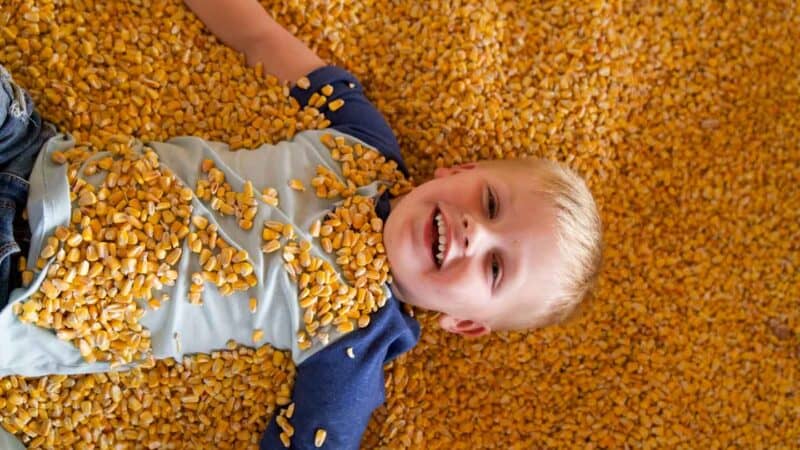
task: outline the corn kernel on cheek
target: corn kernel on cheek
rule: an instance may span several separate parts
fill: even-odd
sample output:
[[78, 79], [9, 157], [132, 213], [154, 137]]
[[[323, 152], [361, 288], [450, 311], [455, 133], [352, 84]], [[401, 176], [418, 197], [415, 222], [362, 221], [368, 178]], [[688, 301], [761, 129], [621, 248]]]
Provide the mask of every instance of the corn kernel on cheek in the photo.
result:
[[[797, 261], [798, 212], [798, 69], [799, 15], [786, 4], [579, 2], [552, 4], [501, 2], [394, 2], [352, 3], [264, 1], [264, 6], [326, 59], [345, 66], [367, 84], [369, 94], [398, 135], [411, 173], [421, 181], [437, 167], [473, 160], [529, 154], [567, 162], [586, 176], [602, 210], [606, 241], [606, 266], [592, 313], [573, 328], [504, 334], [469, 343], [440, 333], [427, 315], [421, 315], [426, 330], [416, 351], [387, 368], [387, 405], [377, 411], [362, 444], [363, 448], [572, 448], [579, 439], [594, 447], [674, 448], [779, 447], [798, 442], [796, 340], [773, 331], [767, 320], [776, 316], [796, 336], [799, 323]], [[276, 81], [244, 66], [242, 57], [214, 40], [179, 2], [71, 4], [26, 0], [0, 11], [0, 60], [32, 94], [44, 117], [73, 133], [79, 141], [101, 147], [115, 134], [134, 134], [148, 141], [192, 134], [249, 148], [283, 139], [324, 120], [315, 110], [294, 105]], [[195, 430], [182, 430], [183, 422], [130, 426], [135, 414], [114, 423], [115, 436], [137, 445], [141, 433], [157, 429], [177, 432], [160, 442], [183, 442], [209, 429], [227, 438], [209, 438], [217, 448], [256, 446], [235, 440], [232, 417], [249, 420], [223, 407], [208, 413], [187, 408], [181, 416], [194, 421]], [[177, 374], [137, 378], [137, 390], [170, 379], [176, 389], [187, 389]], [[81, 449], [82, 429], [74, 426], [63, 442]], [[12, 397], [0, 392], [0, 409], [7, 408]], [[182, 398], [160, 392], [152, 398]], [[249, 392], [252, 380], [236, 385]], [[112, 400], [122, 394], [108, 387]], [[123, 401], [116, 410], [131, 411]]]

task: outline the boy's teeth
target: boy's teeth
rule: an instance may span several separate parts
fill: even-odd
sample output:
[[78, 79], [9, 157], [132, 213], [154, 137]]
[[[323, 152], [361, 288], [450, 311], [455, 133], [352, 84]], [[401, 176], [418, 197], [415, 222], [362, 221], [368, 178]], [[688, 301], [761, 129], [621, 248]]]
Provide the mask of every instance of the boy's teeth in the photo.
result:
[[437, 262], [440, 266], [443, 262], [445, 245], [446, 241], [445, 232], [445, 227], [441, 213], [437, 213], [434, 218], [435, 220], [438, 234], [438, 238], [434, 245], [438, 244], [438, 251], [435, 255]]

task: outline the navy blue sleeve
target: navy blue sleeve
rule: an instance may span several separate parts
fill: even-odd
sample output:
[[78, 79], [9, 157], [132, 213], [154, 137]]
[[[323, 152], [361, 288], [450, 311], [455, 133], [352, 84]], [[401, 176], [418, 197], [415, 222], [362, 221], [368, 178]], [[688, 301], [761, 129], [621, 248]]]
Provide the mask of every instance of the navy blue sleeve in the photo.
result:
[[[317, 429], [325, 429], [328, 434], [322, 449], [346, 450], [351, 449], [357, 450], [372, 413], [384, 400], [384, 364], [412, 348], [418, 342], [420, 330], [418, 322], [401, 311], [399, 302], [391, 298], [386, 306], [371, 316], [371, 324], [366, 329], [358, 329], [311, 356], [298, 366], [293, 394], [295, 410], [290, 422], [295, 430], [291, 440], [291, 449], [315, 449], [314, 439]], [[281, 431], [273, 417], [260, 443], [261, 450], [284, 448], [279, 438]], [[347, 354], [348, 347], [352, 347], [355, 357], [351, 359]]]
[[[354, 75], [343, 69], [335, 66], [326, 66], [310, 72], [307, 76], [310, 82], [310, 87], [304, 90], [296, 86], [292, 87], [290, 93], [298, 102], [302, 108], [307, 105], [309, 100], [314, 93], [320, 93], [320, 89], [327, 84], [333, 86], [333, 94], [328, 98], [327, 103], [320, 110], [331, 123], [329, 127], [359, 139], [378, 150], [387, 158], [395, 161], [402, 172], [408, 177], [408, 172], [401, 155], [399, 145], [394, 134], [383, 116], [366, 97], [362, 86]], [[328, 106], [332, 100], [343, 99], [344, 105], [335, 111], [331, 111]]]

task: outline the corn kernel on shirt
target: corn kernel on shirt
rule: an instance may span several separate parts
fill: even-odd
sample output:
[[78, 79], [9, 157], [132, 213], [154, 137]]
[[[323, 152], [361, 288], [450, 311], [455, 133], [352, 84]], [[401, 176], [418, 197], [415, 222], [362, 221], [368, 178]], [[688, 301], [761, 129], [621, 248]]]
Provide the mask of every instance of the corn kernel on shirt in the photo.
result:
[[[325, 448], [357, 448], [372, 411], [384, 401], [383, 364], [414, 347], [419, 337], [419, 323], [404, 314], [386, 285], [383, 289], [389, 299], [385, 307], [372, 315], [370, 326], [341, 337], [334, 330], [329, 344], [323, 348], [319, 343], [304, 351], [297, 346], [296, 331], [303, 329], [302, 312], [297, 303], [297, 288], [282, 266], [281, 252], [261, 253], [261, 224], [268, 219], [293, 224], [298, 240], [308, 240], [313, 246], [312, 252], [338, 268], [333, 257], [322, 250], [318, 241], [308, 234], [309, 226], [341, 202], [317, 198], [312, 188], [299, 192], [288, 187], [289, 179], [298, 178], [307, 186], [321, 164], [343, 179], [340, 166], [319, 139], [326, 132], [379, 150], [407, 173], [394, 136], [382, 116], [366, 98], [358, 81], [345, 70], [328, 66], [308, 74], [312, 86], [305, 91], [296, 87], [290, 92], [304, 107], [312, 94], [328, 83], [335, 88], [328, 100], [343, 99], [345, 105], [336, 111], [320, 108], [331, 122], [331, 130], [309, 130], [297, 134], [291, 141], [231, 153], [226, 145], [191, 137], [179, 137], [164, 143], [147, 143], [158, 154], [161, 164], [171, 170], [185, 185], [193, 189], [202, 173], [199, 168], [203, 159], [212, 159], [233, 189], [241, 192], [245, 181], [250, 179], [258, 191], [270, 186], [278, 190], [280, 203], [277, 209], [260, 202], [253, 229], [243, 231], [232, 216], [220, 216], [196, 196], [192, 201], [194, 215], [202, 215], [219, 226], [219, 235], [236, 248], [246, 249], [259, 279], [256, 288], [222, 297], [213, 285], [206, 283], [201, 307], [187, 301], [190, 274], [200, 269], [197, 255], [189, 251], [185, 240], [181, 258], [174, 268], [180, 273], [178, 281], [155, 294], [166, 293], [171, 297], [157, 310], [148, 309], [140, 322], [151, 332], [153, 355], [159, 359], [222, 349], [230, 338], [249, 346], [253, 330], [262, 329], [265, 337], [255, 345], [269, 344], [281, 349], [290, 349], [298, 370], [292, 399], [295, 403], [293, 448], [314, 448], [314, 434], [319, 427], [328, 430]], [[20, 322], [8, 306], [0, 314], [0, 376], [15, 374], [30, 376], [103, 372], [111, 369], [107, 363], [86, 363], [72, 344], [58, 339], [48, 330]], [[58, 135], [46, 143], [33, 170], [28, 208], [33, 237], [28, 260], [32, 270], [45, 238], [51, 235], [57, 226], [69, 224], [71, 208], [65, 167], [51, 162], [51, 153], [74, 146], [67, 135]], [[377, 214], [385, 221], [389, 211], [389, 193], [378, 196], [378, 181], [358, 189], [358, 194], [375, 199]], [[26, 300], [42, 283], [46, 270], [36, 272], [32, 285], [12, 291], [9, 305]], [[272, 420], [262, 439], [261, 448], [282, 448], [276, 423]], [[249, 311], [249, 297], [256, 297], [259, 305], [255, 314]], [[85, 178], [92, 183], [102, 183], [103, 172]], [[347, 348], [352, 348], [355, 358], [348, 357]]]

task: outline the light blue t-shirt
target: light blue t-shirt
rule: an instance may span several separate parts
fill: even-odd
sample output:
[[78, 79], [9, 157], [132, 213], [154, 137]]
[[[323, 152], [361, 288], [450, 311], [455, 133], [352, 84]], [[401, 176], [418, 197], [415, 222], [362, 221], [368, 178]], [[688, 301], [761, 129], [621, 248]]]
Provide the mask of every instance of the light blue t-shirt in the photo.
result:
[[[197, 257], [185, 248], [176, 267], [180, 275], [174, 286], [165, 288], [170, 297], [158, 310], [148, 309], [140, 322], [151, 331], [153, 355], [159, 359], [222, 349], [230, 338], [249, 346], [253, 329], [264, 330], [264, 339], [256, 345], [270, 344], [279, 349], [290, 349], [297, 368], [293, 398], [295, 409], [292, 449], [314, 448], [315, 429], [327, 429], [326, 448], [356, 449], [373, 410], [384, 401], [383, 365], [413, 347], [419, 339], [419, 324], [402, 311], [387, 285], [383, 288], [388, 298], [387, 305], [371, 316], [370, 327], [356, 330], [343, 337], [334, 332], [324, 349], [318, 342], [308, 350], [299, 350], [295, 333], [303, 326], [302, 313], [297, 301], [297, 286], [283, 269], [280, 253], [261, 253], [261, 223], [270, 219], [292, 224], [299, 238], [313, 243], [313, 255], [325, 258], [336, 269], [336, 263], [307, 232], [312, 222], [332, 209], [340, 200], [318, 199], [312, 189], [301, 192], [289, 189], [288, 180], [295, 177], [308, 184], [318, 165], [325, 166], [342, 179], [341, 170], [319, 138], [326, 132], [375, 149], [396, 162], [406, 175], [397, 142], [382, 116], [366, 98], [358, 80], [344, 70], [329, 66], [310, 73], [311, 89], [292, 89], [292, 94], [303, 107], [313, 92], [328, 84], [336, 87], [330, 101], [341, 98], [346, 105], [336, 111], [322, 110], [333, 125], [327, 131], [303, 131], [289, 141], [231, 153], [225, 145], [191, 137], [176, 138], [164, 143], [149, 143], [161, 160], [187, 187], [195, 187], [202, 159], [212, 159], [235, 191], [241, 191], [245, 180], [251, 180], [258, 191], [269, 186], [279, 190], [280, 205], [275, 208], [261, 202], [252, 231], [243, 231], [232, 217], [220, 217], [196, 197], [192, 201], [194, 215], [202, 215], [219, 226], [219, 234], [235, 247], [247, 250], [259, 281], [255, 288], [223, 297], [209, 284], [203, 293], [203, 305], [191, 305], [186, 298], [190, 274], [198, 269]], [[108, 363], [86, 363], [72, 344], [58, 339], [52, 331], [19, 322], [10, 305], [25, 300], [41, 284], [46, 270], [39, 272], [31, 286], [14, 290], [0, 317], [0, 376], [90, 373], [108, 371]], [[30, 266], [37, 259], [43, 240], [59, 226], [68, 224], [70, 216], [69, 188], [66, 179], [66, 167], [51, 163], [51, 152], [68, 148], [74, 143], [64, 134], [50, 139], [39, 155], [32, 174], [28, 208], [32, 234], [29, 258]], [[376, 212], [385, 222], [390, 211], [388, 192], [377, 198], [378, 182], [359, 188], [358, 193], [376, 200]], [[279, 438], [280, 430], [273, 418], [262, 436], [261, 449], [282, 448]], [[25, 448], [15, 438], [0, 428], [0, 449]], [[249, 309], [249, 297], [257, 297], [259, 307], [254, 315]], [[85, 177], [91, 182], [100, 183], [100, 175]]]
[[[299, 364], [322, 347], [318, 342], [309, 349], [301, 350], [297, 343], [297, 332], [304, 327], [302, 311], [297, 302], [298, 289], [284, 268], [280, 252], [262, 253], [261, 223], [272, 220], [293, 225], [298, 240], [310, 241], [313, 254], [326, 260], [336, 269], [335, 256], [322, 250], [319, 240], [311, 237], [308, 230], [315, 220], [322, 219], [342, 199], [320, 199], [311, 188], [299, 192], [289, 187], [290, 179], [297, 178], [309, 186], [318, 166], [325, 166], [343, 180], [339, 163], [333, 160], [329, 151], [319, 140], [324, 132], [356, 140], [334, 130], [309, 130], [298, 134], [293, 140], [272, 145], [266, 144], [254, 150], [230, 151], [225, 144], [210, 142], [194, 137], [179, 137], [165, 143], [153, 142], [147, 145], [158, 154], [161, 165], [171, 170], [184, 185], [193, 188], [203, 174], [199, 169], [204, 158], [212, 160], [234, 190], [241, 192], [247, 179], [260, 191], [262, 187], [275, 187], [280, 201], [276, 208], [260, 201], [252, 229], [244, 231], [234, 217], [218, 214], [196, 196], [192, 199], [193, 215], [203, 216], [219, 227], [218, 235], [237, 249], [246, 249], [258, 280], [256, 287], [223, 296], [208, 282], [203, 294], [203, 305], [193, 305], [186, 300], [192, 273], [202, 271], [197, 256], [188, 249], [188, 241], [184, 240], [182, 256], [175, 268], [179, 275], [173, 286], [166, 286], [157, 293], [165, 293], [171, 298], [155, 310], [147, 308], [140, 322], [151, 332], [153, 356], [157, 359], [172, 357], [180, 360], [184, 354], [204, 353], [223, 348], [230, 339], [252, 346], [252, 330], [261, 329], [265, 336], [258, 346], [268, 343], [277, 348], [290, 349], [295, 363]], [[12, 374], [30, 376], [103, 372], [111, 369], [108, 362], [87, 363], [73, 344], [55, 338], [52, 331], [23, 323], [14, 314], [10, 306], [0, 312], [0, 342], [13, 343], [0, 347], [0, 376]], [[35, 269], [35, 262], [43, 244], [58, 226], [69, 226], [71, 206], [65, 166], [52, 163], [52, 152], [72, 148], [75, 144], [67, 135], [58, 135], [47, 142], [32, 171], [28, 208], [32, 234], [28, 269]], [[26, 299], [39, 288], [46, 272], [46, 266], [28, 287], [15, 289], [10, 296], [9, 306]], [[357, 190], [358, 195], [374, 198], [378, 196], [378, 181]], [[102, 183], [104, 172], [84, 178], [96, 185]], [[256, 297], [258, 307], [254, 314], [249, 309], [250, 297]], [[104, 152], [94, 156], [87, 162], [109, 156]], [[137, 143], [135, 147], [142, 152], [143, 144]], [[331, 343], [340, 336], [333, 332]], [[383, 287], [388, 297], [390, 289]]]

